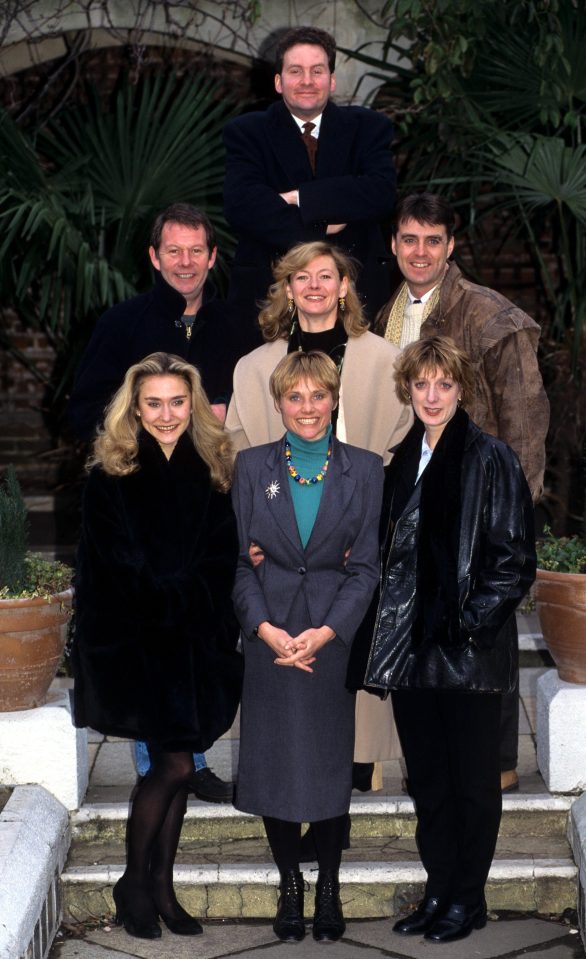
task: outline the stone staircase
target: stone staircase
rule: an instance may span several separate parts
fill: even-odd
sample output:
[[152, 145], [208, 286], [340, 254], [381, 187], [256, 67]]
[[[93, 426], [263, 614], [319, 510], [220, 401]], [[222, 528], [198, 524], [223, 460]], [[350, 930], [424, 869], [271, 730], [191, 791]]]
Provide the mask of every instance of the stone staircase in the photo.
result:
[[[226, 807], [194, 802], [189, 805], [176, 866], [176, 888], [185, 907], [194, 914], [208, 918], [262, 918], [274, 916], [278, 875], [271, 859], [261, 821]], [[576, 870], [566, 836], [571, 797], [522, 794], [506, 797], [497, 852], [488, 882], [487, 897], [489, 909], [558, 915], [576, 907]], [[415, 818], [411, 799], [359, 797], [352, 804], [351, 848], [344, 853], [341, 878], [345, 916], [349, 918], [368, 918], [394, 915], [421, 896], [424, 879], [415, 844]], [[64, 917], [78, 921], [112, 912], [111, 887], [122, 872], [127, 803], [87, 804], [72, 817], [73, 840], [62, 880]], [[304, 865], [305, 879], [314, 883], [316, 863]]]
[[[577, 870], [568, 840], [569, 812], [575, 796], [549, 795], [537, 769], [535, 746], [535, 694], [537, 677], [545, 670], [539, 632], [533, 616], [519, 618], [522, 667], [520, 679], [521, 701], [519, 759], [520, 791], [503, 797], [503, 812], [499, 840], [487, 887], [488, 908], [554, 916], [577, 907]], [[192, 914], [207, 918], [272, 918], [276, 906], [278, 873], [272, 861], [261, 820], [236, 811], [232, 806], [216, 805], [190, 800], [176, 864], [176, 887], [181, 901]], [[411, 799], [401, 792], [402, 767], [398, 761], [383, 764], [383, 790], [367, 794], [353, 792], [351, 846], [344, 854], [340, 878], [345, 916], [356, 919], [393, 916], [421, 897], [425, 875], [416, 850], [414, 809]], [[91, 780], [84, 806], [72, 815], [72, 842], [62, 881], [64, 917], [75, 922], [112, 913], [111, 888], [121, 874], [125, 857], [124, 841], [129, 799], [135, 779], [131, 742], [92, 735], [90, 745]], [[232, 777], [237, 766], [238, 723], [207, 755], [210, 765], [224, 780]], [[305, 879], [313, 886], [317, 871], [316, 862], [303, 867]]]

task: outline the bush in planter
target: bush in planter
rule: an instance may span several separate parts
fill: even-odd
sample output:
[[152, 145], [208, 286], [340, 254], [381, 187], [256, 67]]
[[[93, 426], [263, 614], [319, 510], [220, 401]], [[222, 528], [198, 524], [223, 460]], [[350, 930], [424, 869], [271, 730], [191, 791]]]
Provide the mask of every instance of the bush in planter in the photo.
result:
[[9, 467], [4, 482], [0, 488], [0, 711], [28, 709], [43, 703], [60, 662], [65, 644], [73, 592], [71, 588], [72, 569], [57, 561], [48, 561], [27, 551], [28, 515], [13, 468]]
[[556, 537], [546, 528], [546, 535], [537, 545], [538, 568], [535, 589], [536, 604], [544, 639], [557, 667], [561, 680], [573, 683], [586, 683], [586, 540], [581, 536]]
[[537, 564], [540, 569], [563, 573], [586, 573], [586, 540], [578, 535], [570, 537], [557, 537], [553, 535], [550, 528], [546, 526], [544, 530], [544, 537], [537, 542]]

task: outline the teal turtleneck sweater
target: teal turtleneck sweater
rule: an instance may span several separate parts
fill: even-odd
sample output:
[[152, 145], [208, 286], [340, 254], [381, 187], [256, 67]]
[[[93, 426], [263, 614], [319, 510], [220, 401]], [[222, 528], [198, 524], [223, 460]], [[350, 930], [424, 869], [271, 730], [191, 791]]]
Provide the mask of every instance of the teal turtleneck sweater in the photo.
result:
[[[291, 492], [296, 520], [301, 541], [304, 548], [309, 540], [316, 518], [328, 473], [323, 481], [312, 484], [301, 484], [293, 479], [288, 472], [289, 487]], [[331, 440], [331, 425], [324, 436], [320, 440], [308, 441], [287, 430], [286, 438], [291, 445], [291, 462], [297, 472], [305, 478], [314, 477], [322, 468], [326, 461], [328, 445]]]

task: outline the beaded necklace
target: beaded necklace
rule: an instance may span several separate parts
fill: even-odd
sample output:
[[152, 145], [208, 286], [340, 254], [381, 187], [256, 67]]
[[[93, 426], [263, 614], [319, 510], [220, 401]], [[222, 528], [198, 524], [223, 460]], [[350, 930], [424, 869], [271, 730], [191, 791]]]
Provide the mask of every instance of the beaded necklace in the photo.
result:
[[285, 449], [284, 453], [288, 471], [293, 480], [301, 485], [315, 484], [323, 480], [327, 472], [332, 452], [331, 441], [328, 446], [326, 460], [320, 471], [314, 477], [306, 478], [300, 475], [292, 464], [291, 459], [292, 455], [289, 441], [285, 439]]

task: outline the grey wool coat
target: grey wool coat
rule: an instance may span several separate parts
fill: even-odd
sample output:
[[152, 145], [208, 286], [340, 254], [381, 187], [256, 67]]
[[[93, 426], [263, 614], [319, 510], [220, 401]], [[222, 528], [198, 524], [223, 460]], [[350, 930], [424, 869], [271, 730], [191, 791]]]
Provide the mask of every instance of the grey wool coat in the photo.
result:
[[[347, 663], [353, 637], [366, 611], [379, 576], [378, 529], [383, 480], [382, 459], [377, 455], [333, 440], [332, 455], [315, 524], [305, 550], [300, 541], [288, 479], [283, 439], [238, 453], [232, 497], [238, 524], [240, 552], [233, 597], [243, 634], [245, 673], [241, 710], [240, 758], [235, 807], [250, 813], [293, 821], [317, 821], [344, 814], [349, 809], [354, 738], [354, 696], [346, 687]], [[329, 625], [337, 635], [319, 651], [311, 673], [274, 664], [275, 654], [253, 631], [264, 620], [297, 635], [306, 628]], [[263, 549], [265, 560], [254, 570], [247, 554], [251, 541]]]

